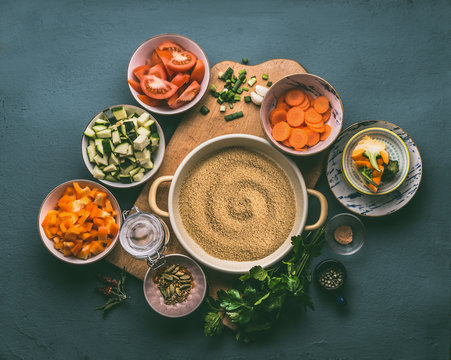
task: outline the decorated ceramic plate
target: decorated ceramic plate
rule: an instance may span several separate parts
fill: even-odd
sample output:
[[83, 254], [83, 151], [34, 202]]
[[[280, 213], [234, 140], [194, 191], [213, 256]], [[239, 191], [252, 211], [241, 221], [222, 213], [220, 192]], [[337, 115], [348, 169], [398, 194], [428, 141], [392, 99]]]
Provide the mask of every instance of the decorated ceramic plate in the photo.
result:
[[[411, 137], [401, 128], [389, 122], [374, 120], [369, 120], [354, 124], [343, 131], [338, 137], [329, 154], [327, 165], [327, 179], [332, 192], [339, 202], [350, 211], [359, 215], [371, 217], [378, 217], [391, 214], [399, 210], [407, 204], [413, 197], [417, 191], [421, 181], [422, 173], [422, 163], [419, 151]], [[343, 149], [352, 137], [361, 131], [371, 127], [377, 127], [387, 129], [396, 134], [405, 144], [409, 152], [410, 161], [410, 165], [408, 173], [402, 184], [395, 190], [386, 195], [378, 196], [369, 196], [361, 193], [349, 185], [345, 179], [342, 172], [341, 162]]]

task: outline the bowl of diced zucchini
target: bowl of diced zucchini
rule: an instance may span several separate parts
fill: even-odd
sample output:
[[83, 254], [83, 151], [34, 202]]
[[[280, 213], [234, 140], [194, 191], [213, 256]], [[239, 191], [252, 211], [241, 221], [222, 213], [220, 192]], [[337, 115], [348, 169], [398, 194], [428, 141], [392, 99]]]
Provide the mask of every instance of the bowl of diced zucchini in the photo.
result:
[[160, 126], [153, 116], [146, 111], [138, 107], [130, 105], [115, 105], [100, 112], [89, 122], [83, 134], [81, 147], [83, 160], [87, 168], [96, 179], [107, 185], [118, 188], [127, 188], [137, 186], [147, 181], [159, 168], [163, 159], [165, 148], [164, 134]]

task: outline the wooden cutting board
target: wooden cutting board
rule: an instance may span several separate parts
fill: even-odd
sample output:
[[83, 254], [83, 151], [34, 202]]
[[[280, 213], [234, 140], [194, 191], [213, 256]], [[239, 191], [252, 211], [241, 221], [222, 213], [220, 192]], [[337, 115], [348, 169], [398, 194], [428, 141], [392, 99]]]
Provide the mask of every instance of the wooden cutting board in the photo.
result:
[[[207, 91], [204, 97], [195, 107], [185, 114], [183, 119], [167, 145], [163, 162], [158, 172], [147, 182], [135, 203], [142, 212], [151, 212], [148, 202], [148, 192], [153, 179], [166, 175], [173, 175], [179, 165], [188, 153], [200, 144], [211, 138], [226, 134], [237, 133], [249, 134], [264, 137], [260, 122], [259, 114], [260, 108], [251, 103], [239, 102], [234, 104], [234, 109], [227, 108], [226, 113], [221, 113], [216, 99]], [[224, 84], [218, 77], [218, 72], [223, 72], [229, 67], [233, 68], [235, 74], [243, 68], [247, 70], [248, 79], [255, 74], [257, 78], [257, 84], [266, 85], [267, 81], [262, 80], [262, 74], [269, 74], [269, 81], [275, 82], [287, 75], [295, 73], [306, 73], [305, 68], [296, 61], [284, 59], [274, 59], [255, 66], [244, 65], [230, 61], [223, 61], [213, 66], [211, 70], [211, 84], [216, 84], [218, 89], [222, 89]], [[109, 262], [121, 268], [125, 265], [127, 272], [143, 280], [148, 267], [146, 262], [134, 259], [129, 255], [118, 244], [107, 258]], [[311, 188], [315, 186], [324, 167], [326, 154], [322, 153], [312, 157], [304, 158], [293, 158], [303, 174], [307, 187]], [[227, 287], [237, 277], [208, 269], [204, 269], [208, 278], [210, 294], [215, 294], [218, 289]], [[164, 219], [170, 230], [171, 235], [166, 254], [177, 253], [188, 255], [180, 244], [172, 231], [169, 219]], [[166, 210], [168, 203], [168, 192], [170, 183], [164, 183], [160, 186], [157, 198], [157, 203], [161, 209]], [[243, 110], [244, 117], [228, 122], [224, 121], [224, 115]], [[200, 114], [199, 109], [203, 104], [211, 110], [206, 116]]]

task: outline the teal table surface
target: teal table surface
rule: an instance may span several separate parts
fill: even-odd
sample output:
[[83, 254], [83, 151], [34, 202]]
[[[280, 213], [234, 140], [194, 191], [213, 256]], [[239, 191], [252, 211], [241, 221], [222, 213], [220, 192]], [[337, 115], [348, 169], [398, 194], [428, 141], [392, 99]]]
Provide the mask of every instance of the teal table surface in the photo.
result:
[[[123, 1], [55, 0], [23, 1], [1, 0], [0, 5], [0, 208], [1, 240], [0, 359], [357, 359], [449, 359], [450, 349], [450, 162], [451, 46], [451, 2], [438, 0], [366, 1], [187, 1]], [[247, 57], [252, 65], [274, 58], [296, 59], [310, 72], [325, 78], [337, 89], [344, 103], [344, 127], [365, 119], [379, 119], [396, 123], [411, 135], [421, 152], [424, 168], [422, 183], [416, 197], [397, 214], [377, 219], [362, 218], [367, 230], [367, 240], [361, 251], [350, 257], [336, 256], [326, 247], [312, 265], [329, 256], [341, 260], [348, 269], [347, 308], [340, 310], [312, 285], [310, 290], [316, 309], [308, 312], [289, 305], [274, 329], [260, 340], [250, 344], [237, 343], [229, 330], [218, 338], [204, 338], [200, 311], [182, 319], [165, 319], [151, 310], [143, 297], [141, 281], [130, 277], [127, 286], [131, 299], [104, 318], [94, 308], [103, 303], [103, 298], [93, 290], [99, 283], [95, 273], [103, 272], [118, 276], [118, 269], [104, 261], [90, 266], [76, 267], [60, 262], [48, 253], [38, 236], [37, 217], [40, 205], [47, 193], [60, 183], [75, 178], [93, 179], [81, 160], [80, 141], [83, 129], [94, 114], [111, 105], [125, 103], [136, 104], [126, 84], [126, 70], [130, 56], [139, 44], [151, 36], [165, 32], [179, 33], [194, 39], [206, 51], [211, 64]], [[346, 211], [333, 196], [323, 175], [317, 187], [329, 198], [330, 216]], [[124, 209], [131, 208], [141, 188], [113, 191]], [[168, 140], [183, 117], [158, 117]]]

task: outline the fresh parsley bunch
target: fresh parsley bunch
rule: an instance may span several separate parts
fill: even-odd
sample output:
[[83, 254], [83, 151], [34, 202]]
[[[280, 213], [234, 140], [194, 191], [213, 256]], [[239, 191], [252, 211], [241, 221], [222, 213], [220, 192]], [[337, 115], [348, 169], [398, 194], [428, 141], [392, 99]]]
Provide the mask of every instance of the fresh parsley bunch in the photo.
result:
[[222, 318], [226, 316], [237, 327], [236, 339], [247, 342], [263, 331], [269, 330], [279, 317], [285, 302], [288, 298], [292, 298], [303, 304], [305, 309], [309, 308], [314, 309], [311, 297], [306, 292], [311, 279], [311, 272], [308, 266], [310, 257], [319, 255], [324, 242], [324, 227], [314, 231], [292, 237], [293, 248], [288, 258], [272, 268], [266, 270], [259, 266], [255, 266], [246, 274], [240, 277], [236, 286], [226, 291], [221, 289], [217, 293], [217, 300], [210, 296], [206, 300], [208, 308], [204, 318], [204, 334], [209, 336], [222, 334], [223, 326]]

